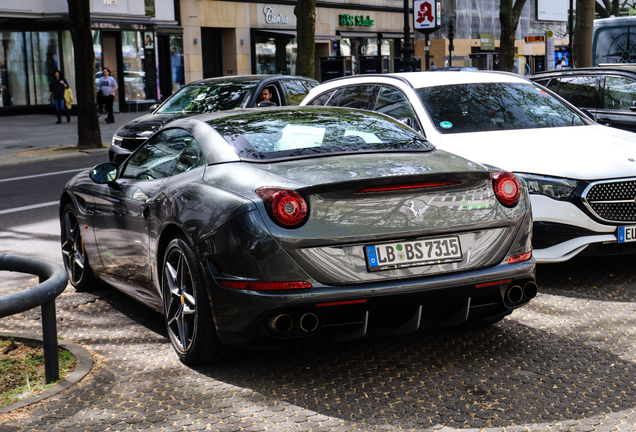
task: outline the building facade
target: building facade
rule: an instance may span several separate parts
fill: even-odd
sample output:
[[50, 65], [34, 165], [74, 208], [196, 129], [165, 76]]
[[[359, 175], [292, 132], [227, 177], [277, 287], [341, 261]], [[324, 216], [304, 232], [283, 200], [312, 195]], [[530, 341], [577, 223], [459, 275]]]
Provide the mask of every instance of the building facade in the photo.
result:
[[[199, 0], [181, 0], [181, 14], [184, 31], [184, 52], [186, 68], [186, 81], [210, 77], [254, 73], [295, 73], [296, 45], [296, 18], [293, 12], [295, 1], [282, 0], [267, 3], [236, 1]], [[355, 2], [342, 0], [317, 1], [316, 10], [316, 78], [321, 80], [321, 59], [332, 57], [350, 57], [350, 73], [364, 73], [368, 65], [379, 72], [398, 71], [398, 64], [394, 59], [399, 57], [404, 35], [403, 0], [360, 0]], [[442, 0], [442, 28], [430, 36], [429, 60], [439, 67], [451, 62], [455, 66], [468, 66], [476, 62], [474, 54], [492, 53], [496, 56], [499, 45], [500, 28], [499, 21], [499, 0]], [[528, 0], [523, 11], [517, 31], [516, 51], [523, 63], [535, 65], [532, 60], [545, 56], [546, 48], [545, 42], [525, 42], [525, 36], [542, 36], [551, 31], [557, 48], [564, 45], [567, 37], [565, 23], [534, 20], [535, 0]], [[422, 70], [426, 53], [423, 35], [411, 31], [416, 57], [422, 59]], [[454, 50], [450, 57], [447, 27], [451, 17], [456, 23]], [[369, 57], [386, 57], [383, 63], [373, 62]], [[408, 23], [412, 29], [412, 14]]]
[[[86, 0], [90, 2], [97, 82], [106, 66], [120, 84], [114, 107], [120, 111], [144, 110], [153, 103], [163, 100], [186, 83], [208, 77], [269, 73], [296, 74], [296, 40], [297, 22], [294, 13], [295, 0], [278, 0], [274, 2], [211, 0]], [[68, 22], [67, 0], [0, 0], [0, 115], [22, 112], [44, 112], [52, 110], [48, 95], [53, 70], [60, 69], [75, 92], [74, 56]], [[404, 25], [403, 0], [318, 0], [316, 7], [316, 79], [323, 80], [333, 77], [332, 73], [348, 74], [393, 72], [400, 70], [401, 48], [404, 42]], [[426, 54], [439, 67], [447, 65], [492, 68], [499, 44], [499, 0], [442, 0], [442, 28], [430, 36], [430, 45], [427, 52], [422, 34], [410, 32], [419, 66], [424, 71]], [[517, 33], [516, 51], [520, 60], [519, 73], [548, 69], [539, 63], [546, 51], [546, 43], [524, 41], [525, 36], [553, 33], [557, 51], [566, 37], [564, 23], [533, 20], [535, 0], [528, 0], [522, 14]], [[456, 30], [453, 53], [449, 53], [448, 20], [454, 19]], [[480, 60], [484, 52], [490, 63]], [[408, 22], [412, 29], [412, 15]]]

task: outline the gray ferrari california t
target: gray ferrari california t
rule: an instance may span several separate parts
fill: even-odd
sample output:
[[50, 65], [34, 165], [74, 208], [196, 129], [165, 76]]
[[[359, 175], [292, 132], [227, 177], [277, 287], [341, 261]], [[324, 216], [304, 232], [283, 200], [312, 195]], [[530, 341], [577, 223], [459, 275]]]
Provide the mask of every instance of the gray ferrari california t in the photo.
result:
[[536, 296], [535, 267], [530, 244], [532, 219], [527, 191], [512, 173], [492, 170], [436, 148], [406, 125], [381, 114], [347, 109], [306, 107], [222, 112], [176, 120], [156, 133], [121, 166], [106, 162], [74, 177], [63, 190], [60, 205], [62, 256], [72, 284], [79, 291], [93, 288], [98, 278], [165, 315], [169, 338], [180, 359], [189, 364], [224, 360], [240, 345], [267, 345], [315, 340], [346, 341], [372, 334], [398, 335], [434, 327], [457, 326], [475, 327], [495, 323]]

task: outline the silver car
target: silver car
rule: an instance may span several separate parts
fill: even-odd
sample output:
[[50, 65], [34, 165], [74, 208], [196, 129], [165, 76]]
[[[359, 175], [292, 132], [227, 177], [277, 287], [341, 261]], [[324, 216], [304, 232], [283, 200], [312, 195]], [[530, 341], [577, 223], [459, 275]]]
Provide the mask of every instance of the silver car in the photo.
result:
[[480, 326], [497, 322], [536, 296], [535, 265], [530, 244], [532, 220], [527, 192], [509, 172], [494, 171], [434, 147], [419, 134], [390, 117], [369, 112], [335, 108], [272, 108], [223, 112], [175, 120], [155, 134], [120, 167], [111, 161], [77, 175], [67, 184], [61, 197], [62, 252], [71, 283], [79, 290], [93, 289], [96, 277], [165, 314], [170, 342], [183, 362], [196, 363], [226, 359], [237, 345], [267, 345], [321, 340], [346, 341], [372, 334], [398, 335], [439, 326]]

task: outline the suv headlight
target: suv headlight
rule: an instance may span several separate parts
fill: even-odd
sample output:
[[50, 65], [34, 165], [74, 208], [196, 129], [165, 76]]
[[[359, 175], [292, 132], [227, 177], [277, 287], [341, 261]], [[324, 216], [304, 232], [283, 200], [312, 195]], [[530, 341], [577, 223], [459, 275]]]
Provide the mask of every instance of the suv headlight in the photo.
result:
[[515, 173], [517, 177], [525, 181], [528, 188], [529, 193], [534, 194], [541, 194], [557, 200], [567, 200], [572, 194], [578, 185], [577, 181], [564, 178], [554, 177], [520, 173]]
[[123, 139], [124, 138], [114, 135], [111, 142], [112, 146], [118, 147], [122, 147], [121, 146]]

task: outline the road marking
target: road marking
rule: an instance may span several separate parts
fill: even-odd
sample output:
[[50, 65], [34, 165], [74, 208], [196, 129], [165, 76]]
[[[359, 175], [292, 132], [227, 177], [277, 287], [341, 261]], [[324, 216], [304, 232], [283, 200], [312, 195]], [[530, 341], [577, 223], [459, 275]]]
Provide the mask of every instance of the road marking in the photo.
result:
[[0, 215], [5, 214], [28, 210], [44, 207], [56, 205], [59, 205], [59, 201], [53, 201], [45, 203], [32, 205], [20, 207], [4, 210], [0, 210]]
[[57, 172], [48, 173], [35, 175], [26, 176], [4, 179], [0, 179], [0, 182], [6, 182], [11, 181], [28, 179], [47, 176], [52, 175], [63, 174], [82, 171], [90, 169], [90, 166], [89, 168], [85, 168], [69, 170]]

